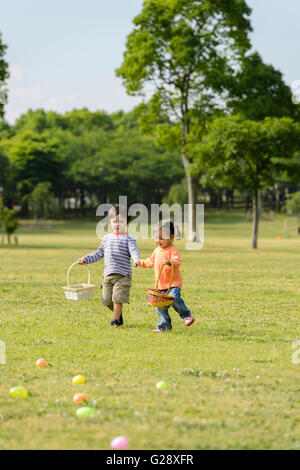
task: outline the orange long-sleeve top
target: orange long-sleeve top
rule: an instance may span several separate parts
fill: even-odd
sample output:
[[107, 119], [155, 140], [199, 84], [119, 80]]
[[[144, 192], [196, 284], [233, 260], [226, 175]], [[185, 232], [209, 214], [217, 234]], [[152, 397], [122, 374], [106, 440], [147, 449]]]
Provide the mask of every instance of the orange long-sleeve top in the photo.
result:
[[[145, 268], [150, 268], [154, 267], [155, 278], [155, 282], [157, 282], [160, 270], [166, 258], [170, 259], [174, 266], [174, 272], [171, 287], [177, 287], [182, 288], [182, 279], [180, 271], [181, 259], [178, 251], [176, 247], [172, 245], [165, 248], [157, 247], [149, 258], [141, 261], [141, 266]], [[168, 289], [171, 277], [172, 270], [172, 266], [165, 265], [162, 271], [157, 288], [160, 290]]]

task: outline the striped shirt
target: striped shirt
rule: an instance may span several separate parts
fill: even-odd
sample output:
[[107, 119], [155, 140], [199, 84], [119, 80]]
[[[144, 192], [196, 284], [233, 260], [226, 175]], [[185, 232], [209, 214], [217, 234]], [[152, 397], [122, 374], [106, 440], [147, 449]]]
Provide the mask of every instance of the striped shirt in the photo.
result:
[[116, 273], [132, 277], [131, 258], [136, 261], [140, 258], [139, 251], [137, 247], [135, 238], [126, 233], [123, 234], [111, 233], [104, 236], [102, 242], [97, 251], [85, 256], [84, 257], [86, 265], [98, 261], [104, 257], [104, 269], [103, 276], [108, 276], [109, 274]]

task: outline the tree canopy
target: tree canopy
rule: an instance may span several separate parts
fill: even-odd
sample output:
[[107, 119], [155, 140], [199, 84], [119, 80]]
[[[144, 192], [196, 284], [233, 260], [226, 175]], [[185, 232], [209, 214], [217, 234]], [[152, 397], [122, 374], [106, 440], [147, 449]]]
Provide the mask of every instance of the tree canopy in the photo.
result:
[[110, 114], [100, 111], [93, 113], [86, 109], [74, 110], [63, 115], [38, 109], [34, 111], [30, 110], [19, 118], [13, 126], [4, 125], [0, 133], [0, 186], [3, 190], [6, 205], [21, 204], [24, 216], [28, 211], [29, 197], [40, 183], [49, 183], [51, 192], [59, 201], [62, 208], [66, 199], [75, 198], [77, 207], [96, 206], [102, 202], [117, 200], [120, 195], [128, 195], [131, 202], [149, 203], [149, 193], [153, 202], [159, 203], [167, 194], [172, 183], [179, 183], [183, 177], [183, 171], [180, 166], [180, 154], [174, 150], [163, 150], [156, 147], [152, 136], [143, 136], [140, 132], [135, 114], [121, 112]]

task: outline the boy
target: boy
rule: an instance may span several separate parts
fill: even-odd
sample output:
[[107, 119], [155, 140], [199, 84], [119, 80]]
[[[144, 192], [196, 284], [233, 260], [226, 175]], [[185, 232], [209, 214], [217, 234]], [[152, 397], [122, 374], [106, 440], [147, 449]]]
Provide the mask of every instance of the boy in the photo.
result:
[[104, 270], [103, 277], [101, 302], [113, 312], [113, 319], [110, 324], [112, 327], [118, 327], [123, 325], [122, 307], [124, 303], [129, 303], [130, 289], [131, 285], [132, 271], [130, 258], [133, 258], [135, 264], [139, 264], [140, 255], [136, 244], [136, 240], [127, 233], [128, 217], [119, 205], [115, 205], [110, 210], [108, 216], [113, 232], [104, 236], [101, 244], [97, 251], [83, 257], [78, 260], [78, 264], [89, 264], [98, 261], [104, 257]]

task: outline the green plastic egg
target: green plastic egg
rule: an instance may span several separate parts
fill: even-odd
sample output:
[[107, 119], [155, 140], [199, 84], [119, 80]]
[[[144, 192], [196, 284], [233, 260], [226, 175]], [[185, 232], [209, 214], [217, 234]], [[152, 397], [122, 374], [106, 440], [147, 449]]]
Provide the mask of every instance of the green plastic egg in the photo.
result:
[[163, 390], [168, 388], [168, 384], [164, 381], [160, 381], [156, 384], [156, 388], [159, 390]]
[[86, 418], [95, 415], [95, 410], [93, 408], [89, 407], [82, 407], [78, 409], [77, 408], [76, 413], [77, 417], [84, 418]]

